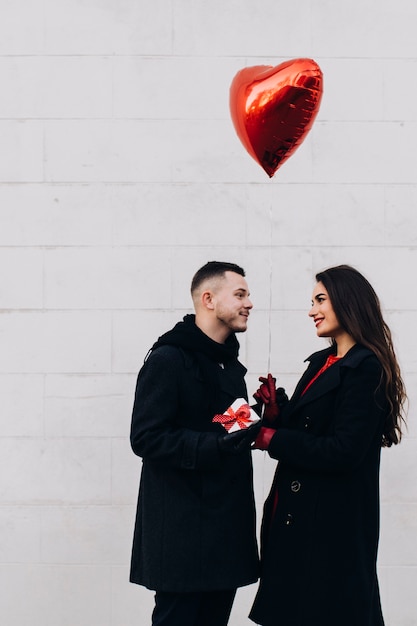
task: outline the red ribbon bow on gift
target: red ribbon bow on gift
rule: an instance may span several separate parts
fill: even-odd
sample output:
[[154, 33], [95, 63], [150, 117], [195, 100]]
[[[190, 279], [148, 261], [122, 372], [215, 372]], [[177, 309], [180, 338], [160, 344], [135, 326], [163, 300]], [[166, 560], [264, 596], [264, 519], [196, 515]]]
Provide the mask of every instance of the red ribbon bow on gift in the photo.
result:
[[252, 423], [251, 416], [251, 412], [249, 404], [242, 404], [235, 412], [230, 406], [224, 414], [219, 414], [215, 415], [212, 421], [217, 422], [223, 425], [226, 429], [228, 431], [237, 423], [240, 429], [246, 428]]

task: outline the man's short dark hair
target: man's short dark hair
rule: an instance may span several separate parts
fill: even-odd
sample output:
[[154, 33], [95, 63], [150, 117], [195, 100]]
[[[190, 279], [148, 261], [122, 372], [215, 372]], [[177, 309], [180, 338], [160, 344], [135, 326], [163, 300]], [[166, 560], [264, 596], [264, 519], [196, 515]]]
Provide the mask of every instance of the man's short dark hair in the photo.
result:
[[233, 263], [225, 262], [211, 261], [207, 263], [196, 272], [192, 280], [191, 287], [191, 293], [193, 294], [205, 280], [217, 277], [224, 277], [225, 272], [230, 271], [238, 274], [244, 277], [245, 273], [244, 269]]

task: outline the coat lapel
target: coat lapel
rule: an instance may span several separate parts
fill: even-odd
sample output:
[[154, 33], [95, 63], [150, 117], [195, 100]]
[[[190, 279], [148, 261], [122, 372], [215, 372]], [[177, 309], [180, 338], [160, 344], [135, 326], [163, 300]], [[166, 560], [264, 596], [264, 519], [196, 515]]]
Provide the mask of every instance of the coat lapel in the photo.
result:
[[219, 381], [221, 390], [231, 396], [235, 399], [240, 396], [236, 395], [237, 394], [242, 395], [242, 386], [241, 382], [248, 370], [238, 361], [231, 366], [227, 364], [225, 366], [219, 374]]
[[342, 367], [356, 367], [365, 358], [373, 354], [373, 352], [363, 346], [356, 344], [342, 360], [336, 362], [323, 372], [305, 393], [303, 393], [309, 382], [317, 373], [324, 364], [328, 356], [333, 353], [333, 347], [313, 354], [305, 361], [310, 361], [310, 365], [302, 376], [286, 409], [286, 415], [288, 415], [293, 411], [295, 407], [298, 409], [308, 403], [329, 392], [340, 384]]
[[288, 404], [287, 405], [285, 411], [286, 414], [291, 413], [294, 406], [298, 404], [304, 390], [310, 381], [318, 372], [324, 363], [328, 355], [332, 354], [332, 349], [328, 349], [313, 354], [304, 361], [310, 361], [309, 365], [301, 377]]
[[[340, 362], [336, 362], [325, 370], [307, 390], [303, 395], [303, 389], [300, 389], [297, 405], [298, 408], [320, 397], [335, 388], [340, 384]], [[312, 378], [310, 375], [309, 378], [305, 383], [304, 388]]]

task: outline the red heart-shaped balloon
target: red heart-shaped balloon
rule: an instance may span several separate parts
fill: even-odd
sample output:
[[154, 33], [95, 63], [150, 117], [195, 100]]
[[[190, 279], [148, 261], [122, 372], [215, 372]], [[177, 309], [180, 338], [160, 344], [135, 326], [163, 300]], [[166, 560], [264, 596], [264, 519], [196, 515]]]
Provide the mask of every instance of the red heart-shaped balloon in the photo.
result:
[[291, 155], [302, 142], [310, 129], [318, 112], [322, 95], [323, 78], [321, 70], [314, 60], [301, 58], [285, 62], [275, 67], [269, 66], [257, 66], [245, 68], [237, 73], [232, 82], [230, 89], [230, 108], [232, 120], [238, 136], [249, 154], [258, 162], [271, 178], [276, 171]]

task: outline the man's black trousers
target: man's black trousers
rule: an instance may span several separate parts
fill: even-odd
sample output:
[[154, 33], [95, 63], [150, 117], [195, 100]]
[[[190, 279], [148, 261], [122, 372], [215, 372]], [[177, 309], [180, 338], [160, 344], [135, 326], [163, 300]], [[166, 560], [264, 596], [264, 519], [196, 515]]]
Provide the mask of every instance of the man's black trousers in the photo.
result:
[[226, 626], [228, 622], [236, 592], [236, 589], [220, 591], [189, 593], [181, 593], [155, 592], [155, 606], [152, 617], [152, 626]]

